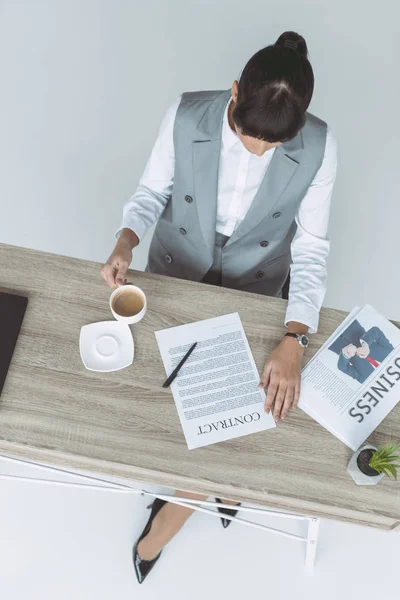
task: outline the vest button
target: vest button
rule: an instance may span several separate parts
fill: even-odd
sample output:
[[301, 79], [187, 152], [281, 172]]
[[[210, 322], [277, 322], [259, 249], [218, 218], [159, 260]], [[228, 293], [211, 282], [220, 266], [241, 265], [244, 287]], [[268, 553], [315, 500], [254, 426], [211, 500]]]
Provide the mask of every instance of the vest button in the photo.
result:
[[280, 218], [282, 214], [281, 212], [277, 212], [273, 214], [273, 218], [276, 219]]
[[269, 242], [267, 241], [261, 241], [260, 244], [261, 247], [265, 247], [264, 248], [269, 246]]
[[179, 230], [182, 235], [186, 235], [187, 233], [187, 232], [184, 228], [180, 228]]
[[186, 194], [185, 198], [184, 198], [187, 203], [191, 203], [193, 202], [193, 198], [191, 196], [187, 195]]
[[262, 271], [258, 271], [256, 274], [256, 278], [259, 279], [260, 279], [264, 276], [264, 272]]
[[172, 263], [173, 260], [171, 256], [167, 254], [164, 258], [165, 260], [168, 264]]

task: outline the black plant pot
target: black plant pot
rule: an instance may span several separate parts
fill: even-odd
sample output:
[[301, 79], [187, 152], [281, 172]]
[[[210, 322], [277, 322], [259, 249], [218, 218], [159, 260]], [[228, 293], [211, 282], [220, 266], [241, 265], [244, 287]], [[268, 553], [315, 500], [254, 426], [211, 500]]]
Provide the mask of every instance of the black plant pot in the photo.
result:
[[368, 449], [361, 450], [357, 457], [357, 466], [365, 475], [370, 476], [378, 476], [379, 472], [369, 466], [369, 462], [372, 457], [375, 451], [370, 448], [366, 448]]
[[375, 485], [381, 480], [384, 474], [379, 474], [376, 470], [371, 468], [368, 464], [376, 448], [368, 444], [356, 451], [353, 455], [349, 463], [347, 470], [357, 485]]

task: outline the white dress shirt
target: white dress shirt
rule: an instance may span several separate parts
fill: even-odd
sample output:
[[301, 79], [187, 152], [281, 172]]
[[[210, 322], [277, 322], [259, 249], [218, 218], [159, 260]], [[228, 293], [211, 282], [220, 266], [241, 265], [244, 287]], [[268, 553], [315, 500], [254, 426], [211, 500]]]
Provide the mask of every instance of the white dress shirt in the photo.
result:
[[275, 149], [268, 150], [261, 158], [247, 151], [236, 134], [229, 125], [228, 116], [229, 101], [223, 117], [222, 140], [219, 167], [217, 216], [216, 231], [230, 237], [246, 215], [259, 188], [274, 153]]
[[[337, 160], [335, 139], [328, 127], [324, 158], [321, 166], [301, 203], [296, 217], [297, 231], [291, 245], [292, 262], [289, 301], [284, 324], [294, 321], [307, 325], [312, 333], [317, 330], [319, 315], [326, 289], [326, 261], [330, 246], [327, 234], [331, 196], [336, 173]], [[228, 103], [224, 113], [219, 168], [216, 231], [225, 235], [230, 236], [246, 215], [276, 150], [272, 148], [260, 158], [247, 151], [236, 134], [232, 130], [228, 121]], [[117, 236], [123, 227], [133, 230], [140, 240], [148, 229], [157, 221], [172, 194], [175, 160], [173, 137], [174, 123], [181, 96], [168, 110], [162, 122], [157, 139], [136, 192], [124, 206], [122, 223]]]

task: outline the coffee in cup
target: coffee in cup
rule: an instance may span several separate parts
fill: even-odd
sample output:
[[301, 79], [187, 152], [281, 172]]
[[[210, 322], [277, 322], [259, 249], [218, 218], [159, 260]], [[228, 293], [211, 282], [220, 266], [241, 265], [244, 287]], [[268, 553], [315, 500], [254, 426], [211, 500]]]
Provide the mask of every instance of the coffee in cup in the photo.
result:
[[142, 319], [146, 312], [147, 306], [146, 297], [143, 291], [135, 285], [127, 284], [119, 287], [111, 293], [110, 302], [110, 306], [113, 316], [119, 321], [129, 324], [133, 324], [138, 322]]

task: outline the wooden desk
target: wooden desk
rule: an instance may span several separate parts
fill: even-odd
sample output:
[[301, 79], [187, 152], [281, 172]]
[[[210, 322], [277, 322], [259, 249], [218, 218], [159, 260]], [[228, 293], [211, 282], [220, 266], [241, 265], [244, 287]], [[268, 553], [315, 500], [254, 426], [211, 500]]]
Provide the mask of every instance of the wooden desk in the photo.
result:
[[[154, 334], [156, 330], [236, 311], [240, 313], [258, 368], [262, 369], [265, 359], [282, 337], [286, 301], [139, 272], [131, 272], [129, 278], [146, 292], [149, 309], [144, 321], [132, 327], [135, 341], [135, 362], [130, 368], [114, 373], [97, 374], [84, 369], [80, 358], [78, 344], [81, 325], [111, 319], [108, 303], [109, 291], [99, 275], [99, 264], [4, 245], [0, 245], [0, 288], [29, 296], [29, 304], [10, 370], [0, 400], [0, 453], [12, 456], [127, 478], [259, 504], [263, 506], [390, 529], [400, 525], [400, 485], [386, 478], [376, 486], [356, 486], [345, 470], [352, 451], [298, 409], [275, 429], [188, 452], [170, 390], [160, 388], [165, 376]], [[305, 359], [310, 357], [341, 322], [346, 313], [334, 310], [322, 310], [320, 332], [313, 337]], [[374, 444], [391, 438], [400, 438], [400, 408], [399, 404], [370, 438]]]

